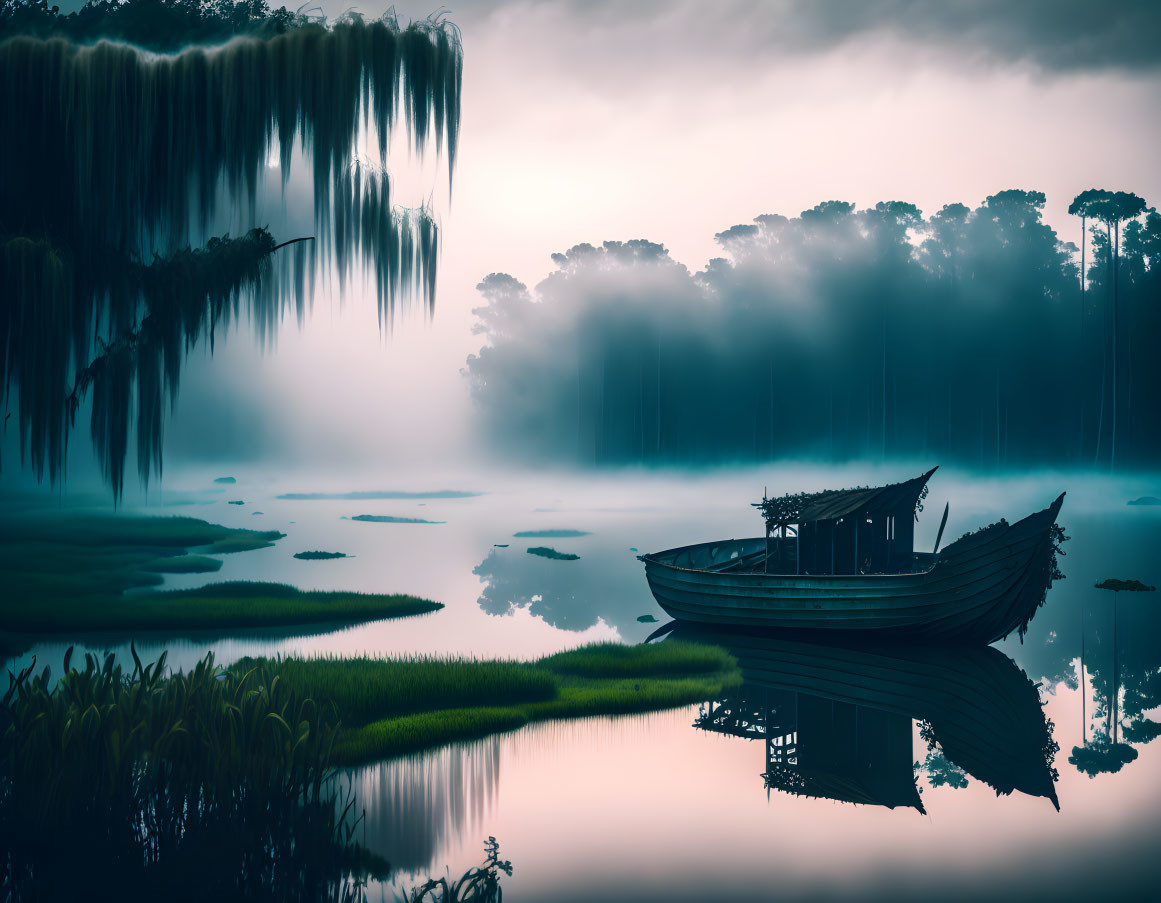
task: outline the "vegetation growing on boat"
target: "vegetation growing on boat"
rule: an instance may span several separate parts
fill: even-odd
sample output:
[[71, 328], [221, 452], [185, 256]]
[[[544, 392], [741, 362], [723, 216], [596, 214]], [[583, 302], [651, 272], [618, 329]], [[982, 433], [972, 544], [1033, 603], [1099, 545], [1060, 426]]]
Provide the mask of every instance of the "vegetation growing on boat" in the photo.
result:
[[1136, 579], [1126, 579], [1108, 578], [1094, 585], [1096, 589], [1110, 590], [1117, 594], [1122, 591], [1131, 592], [1152, 592], [1156, 591], [1156, 587], [1147, 585]]
[[359, 845], [354, 799], [341, 791], [330, 763], [338, 728], [331, 709], [297, 692], [260, 667], [244, 671], [218, 668], [209, 655], [187, 674], [167, 676], [164, 655], [156, 664], [142, 665], [134, 650], [134, 668], [126, 672], [111, 654], [102, 662], [90, 653], [81, 668], [72, 668], [69, 648], [62, 677], [54, 681], [49, 667], [35, 674], [35, 663], [10, 678], [0, 711], [0, 882], [14, 901], [92, 897], [93, 887], [130, 889], [134, 897], [161, 899], [189, 886], [224, 899], [297, 900], [348, 900], [355, 897], [368, 877], [386, 877], [388, 864]]
[[302, 560], [323, 560], [338, 559], [348, 557], [346, 553], [319, 551], [307, 551], [295, 553], [293, 557]]
[[303, 590], [285, 584], [243, 581], [213, 583], [199, 588], [103, 597], [90, 597], [61, 594], [51, 601], [35, 597], [24, 597], [0, 608], [0, 629], [16, 632], [72, 634], [82, 632], [217, 629], [379, 620], [426, 613], [442, 609], [442, 603], [407, 595]]
[[531, 721], [658, 710], [691, 703], [714, 695], [741, 679], [733, 658], [720, 648], [693, 643], [670, 643], [626, 648], [617, 644], [596, 644], [529, 663], [418, 658], [387, 660], [363, 659], [317, 659], [243, 660], [234, 667], [241, 670], [260, 663], [301, 695], [308, 695], [334, 705], [344, 726], [336, 743], [336, 756], [344, 763], [363, 762], [463, 739], [514, 729]]
[[560, 552], [550, 547], [530, 547], [525, 551], [530, 554], [549, 559], [566, 561], [579, 560], [580, 556], [575, 554]]
[[916, 761], [914, 765], [915, 769], [926, 774], [929, 784], [934, 788], [945, 786], [955, 789], [961, 789], [967, 787], [969, 783], [966, 773], [956, 765], [952, 763], [939, 751], [929, 751], [923, 763]]

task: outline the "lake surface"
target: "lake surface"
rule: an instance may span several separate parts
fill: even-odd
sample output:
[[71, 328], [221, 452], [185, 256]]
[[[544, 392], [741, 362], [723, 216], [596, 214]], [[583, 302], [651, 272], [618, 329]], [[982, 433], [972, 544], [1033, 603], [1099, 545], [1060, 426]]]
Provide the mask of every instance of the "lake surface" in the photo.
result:
[[[892, 680], [855, 705], [844, 694], [869, 687], [866, 662], [783, 645], [753, 651], [777, 676], [705, 705], [648, 715], [532, 725], [511, 733], [360, 768], [350, 775], [365, 811], [365, 842], [397, 866], [400, 881], [462, 871], [483, 859], [483, 840], [494, 834], [515, 872], [503, 882], [509, 899], [923, 899], [1136, 897], [1156, 888], [1161, 872], [1161, 743], [1152, 742], [1161, 710], [1161, 601], [1156, 593], [1111, 595], [1092, 586], [1108, 576], [1161, 584], [1161, 508], [1125, 504], [1141, 495], [1161, 495], [1161, 478], [1109, 478], [1056, 474], [996, 479], [939, 471], [916, 529], [916, 549], [931, 549], [945, 502], [952, 502], [944, 544], [970, 529], [1040, 510], [1065, 489], [1063, 572], [1021, 643], [1014, 635], [991, 651], [921, 660], [920, 651], [896, 650], [888, 663]], [[228, 636], [132, 637], [144, 659], [168, 649], [173, 665], [185, 667], [211, 649], [222, 663], [249, 654], [359, 655], [440, 654], [527, 658], [597, 640], [640, 641], [666, 617], [651, 598], [636, 554], [711, 539], [760, 535], [763, 525], [750, 504], [763, 494], [901, 480], [925, 468], [870, 469], [771, 468], [703, 474], [479, 475], [403, 484], [389, 476], [306, 478], [230, 470], [239, 482], [216, 492], [210, 475], [186, 474], [162, 506], [139, 506], [142, 512], [187, 514], [231, 525], [287, 532], [274, 548], [230, 556], [214, 579], [275, 579], [308, 588], [342, 588], [414, 593], [446, 603], [433, 615], [308, 633], [273, 631]], [[284, 493], [459, 489], [483, 494], [466, 498], [279, 499]], [[59, 665], [67, 640], [32, 644], [18, 659]], [[128, 636], [89, 638], [79, 647], [127, 652]], [[790, 661], [809, 662], [823, 681], [805, 692]], [[294, 552], [341, 551], [355, 557], [328, 561], [295, 561]], [[427, 524], [353, 521], [362, 514], [443, 522]], [[556, 561], [526, 552], [539, 545], [581, 557]], [[584, 531], [586, 535], [515, 537], [524, 531]], [[1109, 745], [1115, 686], [1118, 747]], [[394, 887], [372, 887], [371, 899], [394, 899]], [[205, 577], [184, 576], [169, 585], [198, 585]]]

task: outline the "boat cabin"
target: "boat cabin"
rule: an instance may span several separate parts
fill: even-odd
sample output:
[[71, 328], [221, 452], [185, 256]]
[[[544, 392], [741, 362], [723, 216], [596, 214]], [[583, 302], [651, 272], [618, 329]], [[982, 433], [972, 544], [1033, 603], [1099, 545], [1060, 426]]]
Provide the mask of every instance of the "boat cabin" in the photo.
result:
[[765, 517], [767, 552], [765, 572], [810, 575], [840, 575], [906, 573], [915, 569], [914, 526], [919, 504], [926, 495], [928, 481], [937, 467], [909, 481], [875, 488], [859, 488], [765, 498], [755, 505]]

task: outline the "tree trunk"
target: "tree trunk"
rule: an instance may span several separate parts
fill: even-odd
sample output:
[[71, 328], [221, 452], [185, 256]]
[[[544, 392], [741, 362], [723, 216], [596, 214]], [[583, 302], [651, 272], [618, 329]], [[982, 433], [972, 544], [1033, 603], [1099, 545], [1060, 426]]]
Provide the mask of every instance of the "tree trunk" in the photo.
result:
[[1119, 219], [1115, 224], [1115, 239], [1113, 271], [1113, 311], [1112, 371], [1111, 430], [1110, 469], [1115, 469], [1116, 461], [1118, 397], [1117, 382], [1118, 359], [1118, 291], [1119, 255]]

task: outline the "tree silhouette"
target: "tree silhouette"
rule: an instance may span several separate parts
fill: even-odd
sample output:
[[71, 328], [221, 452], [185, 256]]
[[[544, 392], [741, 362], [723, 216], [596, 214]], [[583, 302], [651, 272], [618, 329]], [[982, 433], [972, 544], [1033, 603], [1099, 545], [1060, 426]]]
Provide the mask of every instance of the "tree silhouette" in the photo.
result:
[[[1151, 466], [1161, 446], [1161, 217], [1151, 212], [1123, 222], [1118, 250], [1111, 213], [1097, 208], [1105, 191], [1078, 196], [1089, 239], [1085, 244], [1085, 304], [1081, 306], [1080, 255], [1043, 221], [1044, 194], [1027, 189], [996, 192], [976, 207], [951, 204], [927, 217], [894, 201], [862, 210], [842, 201], [825, 201], [792, 218], [770, 213], [716, 233], [722, 253], [692, 275], [655, 243], [644, 241], [578, 245], [555, 257], [549, 277], [527, 289], [502, 273], [486, 278], [477, 327], [485, 345], [466, 366], [484, 435], [507, 455], [597, 464], [759, 461], [805, 456], [839, 459], [923, 454], [980, 468], [1109, 460], [1113, 255], [1119, 257], [1116, 466]], [[1084, 329], [1077, 329], [1077, 307], [1084, 311]]]

